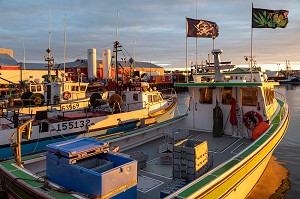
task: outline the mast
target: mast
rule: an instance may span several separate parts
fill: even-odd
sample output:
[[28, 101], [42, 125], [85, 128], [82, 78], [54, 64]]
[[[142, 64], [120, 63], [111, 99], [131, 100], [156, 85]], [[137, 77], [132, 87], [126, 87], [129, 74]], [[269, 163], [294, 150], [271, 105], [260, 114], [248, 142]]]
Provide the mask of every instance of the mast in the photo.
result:
[[117, 54], [119, 45], [118, 38], [118, 25], [119, 9], [117, 13], [116, 26], [116, 40], [114, 44], [115, 58], [115, 86], [116, 84], [115, 89], [115, 93], [118, 94], [118, 68], [119, 70], [118, 63], [118, 52]]
[[186, 64], [186, 83], [188, 83], [188, 78], [189, 80], [188, 75], [188, 67], [187, 69], [188, 65], [187, 67], [188, 63], [188, 50], [187, 35], [188, 28], [187, 19], [187, 15], [186, 17], [186, 21], [185, 19], [186, 27], [186, 33], [185, 37], [186, 41], [186, 58], [185, 62], [186, 60], [185, 66]]
[[252, 72], [253, 52], [253, 3], [252, 1], [251, 16], [251, 45], [250, 60], [250, 67], [251, 77], [251, 81], [252, 83], [253, 76]]
[[50, 9], [50, 21], [49, 30], [48, 45], [48, 49], [46, 50], [47, 54], [47, 55], [44, 56], [45, 61], [47, 62], [47, 66], [46, 66], [48, 71], [48, 75], [47, 80], [48, 84], [50, 82], [50, 78], [52, 67], [53, 69], [54, 61], [53, 56], [49, 53], [51, 53], [51, 49], [50, 45], [51, 41], [51, 6]]
[[[196, 37], [196, 53], [195, 66], [195, 70], [197, 74], [198, 60], [198, 37]], [[198, 6], [198, 0], [196, 0], [196, 20], [198, 18], [197, 14]], [[191, 73], [192, 75], [192, 71], [191, 69]]]
[[64, 74], [62, 82], [63, 82], [63, 86], [62, 90], [64, 91], [65, 76], [66, 59], [66, 15], [65, 13], [64, 24], [64, 63], [63, 74]]

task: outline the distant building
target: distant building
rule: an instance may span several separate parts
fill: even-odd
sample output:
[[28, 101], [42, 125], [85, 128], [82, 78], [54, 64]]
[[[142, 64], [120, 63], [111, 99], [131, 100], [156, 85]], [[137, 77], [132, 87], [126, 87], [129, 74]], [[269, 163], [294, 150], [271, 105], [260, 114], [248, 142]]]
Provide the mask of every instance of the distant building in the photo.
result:
[[[29, 78], [33, 79], [42, 78], [43, 75], [47, 74], [47, 63], [25, 63], [27, 64], [18, 63], [13, 57], [13, 50], [8, 49], [0, 48], [0, 77], [7, 79], [15, 83], [19, 83], [20, 79], [24, 80]], [[120, 61], [118, 62], [119, 68], [119, 77], [123, 76], [125, 79], [129, 77], [130, 72], [134, 73], [136, 77], [137, 76], [141, 76], [146, 74], [151, 77], [152, 76], [164, 75], [164, 68], [148, 62], [136, 62], [131, 65], [127, 62]], [[76, 81], [80, 79], [85, 81], [89, 81], [88, 76], [88, 59], [78, 59], [72, 62], [67, 62], [65, 65], [65, 70], [67, 79]], [[96, 60], [96, 79], [103, 79], [103, 60]], [[64, 67], [64, 63], [59, 63], [54, 66], [50, 74], [55, 74], [60, 71], [63, 71]], [[112, 79], [115, 79], [115, 68], [116, 67], [112, 66], [110, 71]], [[0, 84], [8, 84], [8, 82], [0, 78]], [[21, 71], [16, 74], [16, 70]], [[112, 65], [114, 64], [112, 61]]]

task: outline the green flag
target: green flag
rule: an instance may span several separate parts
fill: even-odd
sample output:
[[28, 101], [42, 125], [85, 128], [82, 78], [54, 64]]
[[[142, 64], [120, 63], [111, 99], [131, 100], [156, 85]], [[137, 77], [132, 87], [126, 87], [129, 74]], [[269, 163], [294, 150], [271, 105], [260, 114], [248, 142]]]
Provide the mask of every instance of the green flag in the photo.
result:
[[285, 10], [272, 10], [256, 8], [252, 8], [252, 28], [273, 28], [273, 29], [278, 27], [283, 28], [285, 28], [288, 23], [288, 15], [289, 11]]

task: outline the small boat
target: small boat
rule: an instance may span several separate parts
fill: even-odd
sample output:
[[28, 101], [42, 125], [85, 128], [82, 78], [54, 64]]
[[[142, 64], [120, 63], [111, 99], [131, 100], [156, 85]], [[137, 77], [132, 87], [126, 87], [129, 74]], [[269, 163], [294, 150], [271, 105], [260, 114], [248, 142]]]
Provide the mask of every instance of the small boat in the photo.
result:
[[[49, 110], [50, 112], [59, 111], [63, 111], [87, 108], [89, 105], [90, 96], [95, 92], [91, 91], [87, 92], [88, 88], [92, 86], [88, 83], [83, 82], [78, 78], [78, 82], [72, 81], [66, 81], [66, 77], [59, 78], [57, 69], [56, 71], [56, 75], [50, 75], [50, 69], [53, 68], [54, 60], [50, 53], [51, 49], [47, 49], [47, 54], [44, 59], [48, 62], [48, 74], [43, 76], [44, 80], [36, 79], [33, 81], [22, 81], [21, 87], [22, 88], [18, 90], [23, 91], [15, 94], [17, 95], [11, 95], [6, 99], [0, 100], [0, 106], [1, 112], [7, 115], [11, 115], [13, 111], [19, 114], [36, 114], [37, 111], [42, 111]], [[103, 92], [96, 92], [102, 95]]]
[[[222, 69], [233, 67], [220, 61], [221, 50], [213, 50], [215, 72], [193, 74], [193, 82], [175, 84], [175, 86], [185, 86], [189, 88], [190, 99], [188, 113], [173, 118], [163, 122], [125, 132], [104, 137], [84, 138], [78, 138], [48, 145], [46, 153], [42, 153], [26, 156], [16, 155], [14, 159], [7, 160], [0, 163], [0, 179], [8, 197], [39, 198], [204, 198], [245, 198], [257, 182], [264, 171], [271, 157], [274, 150], [284, 136], [289, 122], [289, 108], [283, 95], [274, 91], [274, 86], [279, 85], [279, 82], [268, 82], [259, 71], [241, 72], [222, 72]], [[20, 142], [16, 142], [17, 151], [20, 151]], [[208, 66], [206, 70], [212, 70], [212, 66]]]
[[294, 77], [292, 78], [291, 78], [287, 80], [279, 80], [279, 83], [282, 84], [287, 84], [296, 85], [300, 85], [300, 78]]

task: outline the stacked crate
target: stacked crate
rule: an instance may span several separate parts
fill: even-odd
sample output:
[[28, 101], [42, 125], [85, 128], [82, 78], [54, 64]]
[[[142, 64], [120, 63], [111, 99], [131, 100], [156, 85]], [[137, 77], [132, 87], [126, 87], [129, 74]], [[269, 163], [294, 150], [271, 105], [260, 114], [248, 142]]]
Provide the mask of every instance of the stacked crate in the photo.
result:
[[160, 144], [159, 150], [160, 164], [165, 165], [172, 165], [172, 158], [173, 144], [169, 143], [165, 143], [161, 145]]
[[206, 141], [202, 142], [197, 140], [186, 139], [184, 140], [179, 142], [173, 146], [173, 178], [186, 179], [191, 181], [199, 177], [203, 174], [203, 170], [202, 167], [204, 167], [208, 161], [208, 146]]
[[173, 144], [189, 137], [189, 132], [188, 130], [180, 129], [173, 129], [173, 130], [165, 132], [164, 135], [165, 141], [169, 141], [166, 143], [162, 144], [159, 148], [159, 150], [160, 164], [165, 165], [172, 165], [173, 161], [173, 153], [172, 155], [173, 149]]
[[142, 169], [146, 167], [148, 156], [148, 154], [147, 153], [141, 152], [137, 151], [139, 152], [135, 152], [131, 154], [130, 153], [130, 158], [131, 158], [137, 161], [138, 169]]

